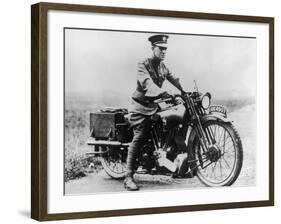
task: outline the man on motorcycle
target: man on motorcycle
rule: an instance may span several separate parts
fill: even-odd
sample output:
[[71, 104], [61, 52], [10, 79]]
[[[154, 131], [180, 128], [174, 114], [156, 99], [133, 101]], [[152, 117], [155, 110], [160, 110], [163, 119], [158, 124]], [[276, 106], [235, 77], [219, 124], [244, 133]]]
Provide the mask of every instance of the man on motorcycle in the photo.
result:
[[178, 89], [183, 91], [178, 78], [174, 77], [163, 62], [165, 58], [167, 47], [167, 41], [169, 37], [168, 35], [154, 35], [148, 38], [152, 46], [152, 57], [138, 63], [137, 80], [137, 87], [132, 97], [129, 109], [129, 120], [130, 124], [133, 129], [134, 136], [128, 150], [126, 176], [124, 181], [124, 185], [127, 190], [137, 190], [139, 189], [133, 178], [137, 153], [146, 141], [151, 123], [149, 118], [156, 113], [158, 106], [154, 101], [156, 99], [169, 97], [170, 95], [161, 88], [163, 83], [166, 79]]

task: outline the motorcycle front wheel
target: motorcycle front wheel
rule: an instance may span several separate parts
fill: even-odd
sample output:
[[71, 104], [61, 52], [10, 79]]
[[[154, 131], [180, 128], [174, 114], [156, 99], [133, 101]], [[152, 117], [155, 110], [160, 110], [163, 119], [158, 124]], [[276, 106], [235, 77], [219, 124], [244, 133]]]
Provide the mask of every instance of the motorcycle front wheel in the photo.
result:
[[207, 152], [205, 153], [198, 140], [195, 146], [195, 157], [197, 168], [197, 177], [204, 185], [212, 187], [230, 186], [235, 182], [239, 175], [241, 171], [243, 160], [243, 154], [242, 143], [239, 134], [231, 123], [226, 123], [216, 120], [212, 120], [204, 123], [203, 128], [205, 132], [212, 136], [214, 144], [210, 146]]
[[[125, 177], [126, 169], [126, 162], [122, 161], [125, 159], [122, 159], [121, 155], [117, 154], [109, 154], [99, 158], [100, 161], [103, 168], [108, 175], [114, 179], [122, 179]], [[111, 149], [109, 148], [108, 148], [109, 150]], [[108, 145], [107, 147], [109, 147]]]

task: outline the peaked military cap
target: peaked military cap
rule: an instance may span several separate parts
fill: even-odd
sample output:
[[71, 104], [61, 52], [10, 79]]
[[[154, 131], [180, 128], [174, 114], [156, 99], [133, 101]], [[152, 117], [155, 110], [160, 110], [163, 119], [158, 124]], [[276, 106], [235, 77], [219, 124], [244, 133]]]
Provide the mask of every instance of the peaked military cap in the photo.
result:
[[148, 38], [149, 42], [150, 41], [152, 45], [162, 47], [167, 47], [167, 39], [170, 37], [167, 35], [154, 35]]

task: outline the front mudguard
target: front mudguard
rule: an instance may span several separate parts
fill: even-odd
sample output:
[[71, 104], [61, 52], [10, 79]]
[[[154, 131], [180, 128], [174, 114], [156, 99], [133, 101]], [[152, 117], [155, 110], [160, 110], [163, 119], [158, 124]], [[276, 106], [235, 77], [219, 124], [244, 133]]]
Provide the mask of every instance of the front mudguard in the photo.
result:
[[226, 123], [232, 123], [233, 121], [218, 114], [212, 113], [214, 114], [209, 114], [205, 115], [200, 118], [201, 124], [203, 124], [208, 121], [215, 120], [220, 121]]

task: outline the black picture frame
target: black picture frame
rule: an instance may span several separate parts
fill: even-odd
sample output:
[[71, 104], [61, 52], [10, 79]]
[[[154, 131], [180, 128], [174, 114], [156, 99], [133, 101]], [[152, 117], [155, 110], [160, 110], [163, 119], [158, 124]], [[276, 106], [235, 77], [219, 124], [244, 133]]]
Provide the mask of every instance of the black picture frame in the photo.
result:
[[[101, 217], [134, 215], [162, 213], [181, 212], [233, 208], [269, 206], [274, 206], [274, 18], [270, 17], [232, 15], [188, 12], [130, 8], [109, 7], [97, 6], [49, 3], [39, 3], [31, 6], [31, 57], [32, 61], [31, 66], [31, 115], [32, 119], [31, 124], [32, 143], [31, 148], [31, 177], [31, 218], [41, 221], [68, 219], [75, 219]], [[269, 193], [269, 200], [259, 201], [251, 201], [227, 203], [222, 203], [198, 205], [160, 207], [101, 211], [93, 211], [69, 213], [48, 214], [48, 188], [47, 175], [48, 163], [47, 159], [48, 151], [48, 137], [47, 133], [48, 121], [47, 117], [48, 107], [47, 90], [48, 92], [47, 57], [48, 42], [47, 27], [48, 25], [47, 14], [49, 10], [59, 10], [73, 12], [80, 12], [118, 14], [142, 16], [154, 16], [170, 18], [189, 18], [209, 20], [218, 20], [227, 21], [261, 23], [269, 25], [269, 109]]]

